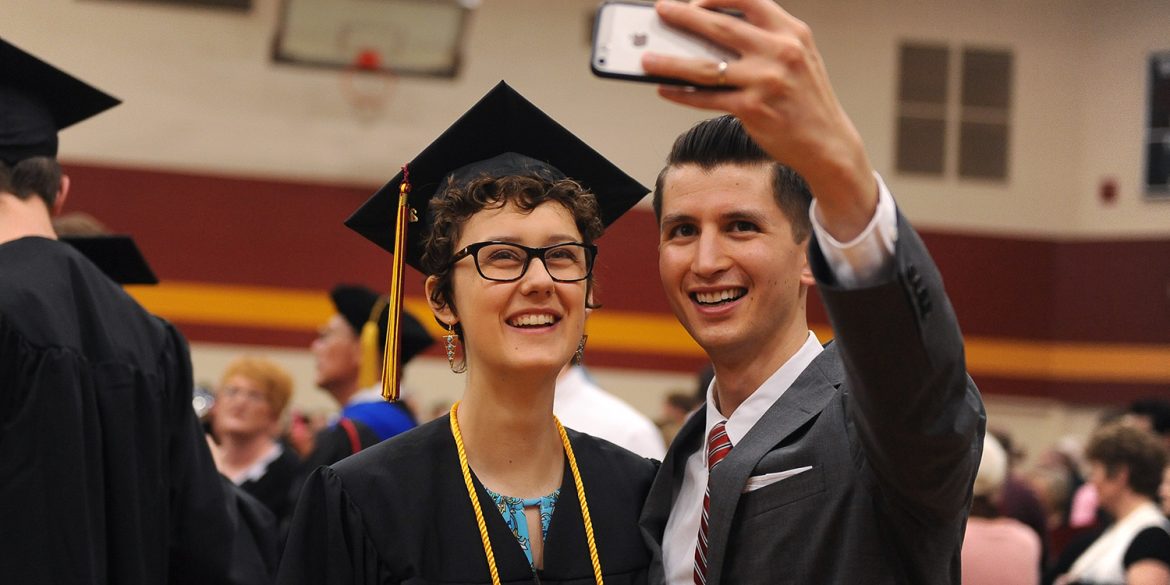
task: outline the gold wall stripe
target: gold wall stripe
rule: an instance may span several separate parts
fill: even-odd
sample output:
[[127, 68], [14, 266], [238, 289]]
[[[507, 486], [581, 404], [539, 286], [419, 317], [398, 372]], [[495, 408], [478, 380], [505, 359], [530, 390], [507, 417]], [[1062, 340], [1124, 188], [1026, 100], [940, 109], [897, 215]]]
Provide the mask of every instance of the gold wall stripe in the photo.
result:
[[[1170, 345], [1109, 343], [1077, 343], [1023, 340], [991, 337], [967, 337], [966, 342], [967, 359], [972, 374], [1022, 379], [1115, 383], [1170, 383]], [[334, 312], [326, 291], [170, 281], [154, 287], [139, 286], [127, 287], [130, 294], [149, 310], [171, 321], [212, 326], [255, 328], [304, 332], [316, 331]], [[602, 310], [593, 314], [588, 322], [589, 348], [614, 352], [701, 358], [704, 353], [672, 315]], [[431, 317], [427, 302], [422, 297], [407, 297], [404, 305], [436, 336], [445, 332]], [[828, 327], [813, 327], [819, 339], [826, 340], [832, 336]]]
[[966, 342], [967, 360], [973, 375], [982, 374], [1013, 378], [1089, 382], [1170, 383], [1170, 346], [1115, 343], [1077, 343], [1050, 341], [1032, 341], [976, 337], [967, 337]]
[[317, 331], [334, 312], [327, 291], [292, 290], [284, 288], [169, 281], [155, 286], [130, 286], [125, 289], [148, 310], [168, 320], [195, 324], [231, 327], [252, 327], [268, 329], [299, 331]]

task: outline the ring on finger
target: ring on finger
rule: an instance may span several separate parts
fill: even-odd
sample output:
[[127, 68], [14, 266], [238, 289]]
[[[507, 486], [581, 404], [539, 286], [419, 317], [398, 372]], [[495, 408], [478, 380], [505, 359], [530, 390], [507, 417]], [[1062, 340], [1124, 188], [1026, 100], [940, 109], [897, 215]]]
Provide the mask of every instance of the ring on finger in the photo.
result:
[[726, 82], [726, 75], [729, 65], [726, 60], [723, 60], [718, 63], [717, 70], [717, 75], [716, 86], [720, 87], [725, 86]]

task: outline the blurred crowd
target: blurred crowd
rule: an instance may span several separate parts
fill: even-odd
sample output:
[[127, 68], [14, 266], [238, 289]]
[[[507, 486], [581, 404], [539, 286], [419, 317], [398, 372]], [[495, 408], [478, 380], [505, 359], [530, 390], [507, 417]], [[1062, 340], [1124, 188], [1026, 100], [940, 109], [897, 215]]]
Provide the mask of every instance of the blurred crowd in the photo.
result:
[[1127, 408], [1110, 410], [1101, 417], [1095, 430], [1087, 437], [1068, 436], [1032, 458], [1029, 466], [1022, 465], [1029, 455], [1013, 441], [1012, 430], [990, 422], [979, 471], [974, 487], [974, 498], [963, 549], [963, 583], [971, 585], [1016, 585], [1129, 582], [1122, 576], [1105, 574], [1103, 567], [1115, 560], [1114, 566], [1135, 567], [1144, 562], [1151, 571], [1166, 571], [1170, 547], [1163, 531], [1156, 529], [1170, 517], [1170, 468], [1167, 464], [1167, 451], [1170, 447], [1170, 400], [1154, 398], [1132, 402]]
[[[989, 421], [963, 549], [963, 582], [969, 585], [1047, 585], [1071, 583], [1070, 571], [1089, 571], [1087, 555], [1101, 554], [1103, 538], [1135, 509], [1156, 508], [1162, 517], [1170, 517], [1170, 465], [1166, 465], [1170, 441], [1170, 401], [1154, 398], [1107, 411], [1089, 436], [1067, 436], [1041, 452], [1029, 455], [1013, 438], [1012, 429]], [[203, 418], [218, 469], [230, 480], [268, 506], [286, 531], [302, 481], [317, 465], [328, 464], [386, 437], [356, 438], [372, 434], [362, 421], [348, 420], [357, 429], [352, 442], [348, 430], [339, 440], [327, 438], [347, 423], [345, 407], [337, 415], [288, 413], [292, 386], [290, 375], [272, 360], [258, 356], [240, 356], [226, 367]], [[575, 366], [577, 381], [606, 396], [601, 403], [572, 402], [576, 420], [586, 430], [648, 456], [660, 458], [684, 422], [706, 399], [713, 372], [708, 367], [697, 374], [695, 388], [672, 392], [663, 399], [659, 416], [654, 421], [597, 387], [584, 367]], [[356, 387], [360, 349], [360, 334], [351, 327], [333, 332], [323, 328], [322, 339], [331, 335], [344, 352], [319, 340], [313, 344], [321, 388]], [[624, 410], [655, 430], [655, 437], [632, 435], [627, 424], [618, 436], [590, 423], [590, 412], [598, 419], [613, 418]], [[423, 413], [409, 400], [403, 402], [412, 425], [446, 415], [449, 404], [437, 403]], [[1143, 531], [1130, 529], [1114, 547], [1133, 556], [1132, 543]], [[1170, 551], [1158, 551], [1165, 543], [1154, 541], [1152, 558], [1159, 559]], [[349, 371], [337, 368], [331, 358], [354, 365]], [[315, 445], [330, 445], [330, 454], [315, 453]], [[330, 392], [345, 406], [344, 392]]]

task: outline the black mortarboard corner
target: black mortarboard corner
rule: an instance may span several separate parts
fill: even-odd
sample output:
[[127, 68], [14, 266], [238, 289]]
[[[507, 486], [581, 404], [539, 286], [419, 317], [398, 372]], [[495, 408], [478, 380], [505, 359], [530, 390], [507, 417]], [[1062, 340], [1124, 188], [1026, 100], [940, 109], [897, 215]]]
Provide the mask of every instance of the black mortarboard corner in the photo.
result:
[[[359, 374], [359, 386], [365, 388], [377, 382], [377, 365], [381, 355], [378, 340], [387, 337], [389, 311], [387, 298], [366, 287], [358, 285], [337, 285], [330, 293], [332, 301], [338, 312], [352, 328], [359, 338], [362, 350], [361, 364]], [[399, 366], [403, 366], [415, 356], [433, 344], [434, 340], [419, 321], [407, 312], [401, 314]]]
[[[365, 203], [346, 221], [346, 225], [394, 255], [390, 292], [390, 333], [387, 339], [384, 364], [396, 363], [390, 357], [399, 351], [394, 338], [401, 315], [403, 262], [421, 270], [421, 253], [430, 226], [429, 201], [451, 182], [460, 183], [485, 176], [530, 175], [539, 174], [553, 179], [569, 177], [596, 194], [604, 224], [608, 226], [645, 196], [648, 190], [507, 85], [500, 82]], [[383, 380], [383, 396], [391, 400], [397, 397], [398, 374], [395, 368], [386, 368]], [[405, 248], [405, 254], [394, 253]]]
[[73, 236], [61, 237], [60, 240], [71, 245], [87, 258], [112, 280], [121, 285], [145, 284], [150, 285], [158, 284], [159, 281], [133, 239], [126, 235], [94, 235], [90, 236]]
[[38, 156], [56, 157], [58, 149], [57, 133], [61, 130], [122, 103], [117, 99], [75, 78], [0, 38], [0, 160], [11, 166], [22, 160]]

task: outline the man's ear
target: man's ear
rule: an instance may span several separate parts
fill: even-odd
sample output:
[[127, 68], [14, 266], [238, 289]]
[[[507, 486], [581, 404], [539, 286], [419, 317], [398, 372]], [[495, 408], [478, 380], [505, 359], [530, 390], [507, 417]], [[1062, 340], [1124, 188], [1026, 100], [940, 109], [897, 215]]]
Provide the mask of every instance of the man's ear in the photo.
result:
[[806, 238], [805, 245], [806, 243], [806, 251], [804, 255], [801, 269], [800, 282], [803, 285], [809, 288], [815, 287], [816, 281], [812, 273], [808, 257], [807, 246], [808, 242]]
[[439, 280], [437, 276], [432, 275], [427, 277], [424, 286], [426, 299], [436, 319], [451, 328], [459, 321], [450, 302], [441, 305], [434, 300], [434, 291], [437, 289]]
[[60, 182], [60, 186], [56, 195], [53, 206], [51, 210], [51, 215], [56, 216], [60, 214], [64, 206], [69, 190], [71, 182], [68, 175], [62, 174]]

